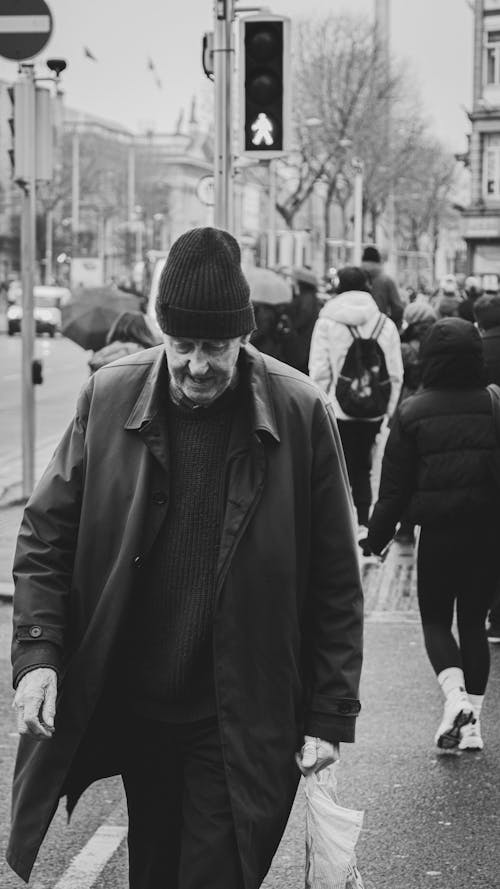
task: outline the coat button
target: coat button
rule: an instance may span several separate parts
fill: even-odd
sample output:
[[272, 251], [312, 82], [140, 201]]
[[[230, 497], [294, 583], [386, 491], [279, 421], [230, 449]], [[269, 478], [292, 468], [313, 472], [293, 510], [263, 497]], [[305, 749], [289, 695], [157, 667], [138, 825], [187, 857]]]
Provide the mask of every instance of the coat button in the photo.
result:
[[350, 714], [352, 711], [351, 704], [346, 702], [344, 702], [339, 704], [339, 712], [343, 714]]
[[165, 492], [158, 490], [153, 493], [152, 498], [153, 502], [158, 505], [164, 505], [167, 501], [167, 496]]
[[29, 628], [29, 635], [33, 638], [39, 638], [42, 634], [42, 630], [40, 626], [33, 626]]
[[136, 555], [133, 559], [132, 561], [133, 567], [137, 569], [141, 569], [143, 567], [144, 563], [142, 556], [138, 555]]

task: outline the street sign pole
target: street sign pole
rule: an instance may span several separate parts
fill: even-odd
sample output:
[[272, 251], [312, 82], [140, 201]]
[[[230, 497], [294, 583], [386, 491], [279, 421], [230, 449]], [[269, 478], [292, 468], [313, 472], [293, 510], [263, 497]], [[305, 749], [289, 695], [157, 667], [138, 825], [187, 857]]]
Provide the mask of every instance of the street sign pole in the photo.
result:
[[232, 45], [232, 23], [234, 15], [234, 0], [214, 0], [214, 67], [215, 89], [215, 136], [214, 181], [215, 192], [214, 221], [215, 226], [226, 229], [232, 228], [232, 117], [231, 111], [232, 93], [231, 87], [232, 83], [233, 50]]
[[29, 498], [34, 486], [35, 403], [32, 373], [35, 341], [35, 328], [33, 300], [36, 226], [35, 167], [35, 91], [34, 68], [32, 64], [25, 64], [21, 66], [21, 78], [26, 82], [26, 125], [25, 136], [30, 150], [27, 177], [22, 189], [21, 265], [22, 289], [23, 293], [22, 300], [23, 315], [21, 328], [22, 340], [22, 452], [23, 480], [22, 489], [23, 497]]
[[[21, 327], [22, 343], [22, 392], [21, 399], [22, 421], [22, 460], [23, 474], [22, 489], [23, 497], [27, 499], [33, 490], [35, 473], [35, 405], [33, 375], [35, 332], [33, 288], [36, 253], [36, 194], [35, 190], [37, 150], [36, 145], [36, 110], [37, 106], [34, 68], [32, 64], [20, 64], [18, 84], [22, 84], [15, 101], [20, 103], [22, 110], [22, 144], [15, 147], [22, 152], [22, 165], [16, 157], [16, 171], [22, 168], [22, 175], [16, 180], [22, 189], [21, 240], [21, 252], [22, 304], [23, 314]], [[0, 57], [20, 62], [33, 58], [45, 47], [51, 35], [53, 24], [51, 12], [45, 0], [2, 0], [0, 11]], [[47, 97], [39, 96], [41, 102]]]

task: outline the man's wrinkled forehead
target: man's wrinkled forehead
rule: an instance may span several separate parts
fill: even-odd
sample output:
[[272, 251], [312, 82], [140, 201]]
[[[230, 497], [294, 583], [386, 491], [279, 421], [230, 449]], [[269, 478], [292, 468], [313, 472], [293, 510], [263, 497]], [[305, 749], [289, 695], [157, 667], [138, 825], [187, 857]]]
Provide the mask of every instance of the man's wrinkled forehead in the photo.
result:
[[207, 347], [221, 348], [241, 341], [241, 337], [229, 338], [222, 338], [218, 339], [214, 338], [174, 337], [176, 336], [167, 336], [169, 340], [175, 344], [185, 345], [189, 344], [198, 347]]

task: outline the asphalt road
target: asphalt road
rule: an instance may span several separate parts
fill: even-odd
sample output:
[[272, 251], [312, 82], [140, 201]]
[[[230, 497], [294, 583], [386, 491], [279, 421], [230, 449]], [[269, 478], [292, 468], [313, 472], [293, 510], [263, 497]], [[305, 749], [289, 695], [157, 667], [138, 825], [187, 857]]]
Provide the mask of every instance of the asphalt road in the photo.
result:
[[[424, 654], [418, 621], [402, 615], [396, 620], [377, 611], [375, 619], [368, 619], [366, 629], [366, 652], [362, 688], [363, 711], [359, 719], [357, 744], [343, 746], [339, 787], [341, 804], [365, 810], [364, 827], [358, 845], [358, 861], [367, 889], [497, 889], [500, 885], [500, 798], [500, 645], [492, 653], [492, 673], [483, 721], [486, 748], [482, 753], [438, 754], [432, 742], [441, 707], [440, 694]], [[126, 885], [126, 845], [123, 839], [126, 817], [119, 779], [109, 779], [90, 789], [80, 802], [68, 828], [62, 805], [46, 840], [30, 885], [34, 889], [123, 889]], [[16, 743], [14, 722], [10, 704], [8, 653], [10, 629], [10, 605], [0, 606], [0, 818], [0, 855], [3, 859], [8, 826], [8, 794]], [[304, 802], [300, 791], [289, 824], [264, 887], [268, 889], [304, 889]], [[105, 836], [118, 846], [99, 872], [95, 874], [97, 838]], [[23, 884], [1, 860], [0, 865], [0, 889], [19, 889]], [[86, 848], [84, 856], [68, 871], [78, 854]]]
[[[72, 416], [79, 391], [88, 376], [87, 353], [68, 339], [58, 336], [54, 339], [43, 336], [36, 339], [35, 355], [42, 360], [44, 381], [42, 385], [35, 387], [36, 446], [38, 451], [45, 453], [58, 440]], [[21, 480], [21, 337], [0, 335], [0, 375], [1, 385], [0, 408], [0, 490]]]

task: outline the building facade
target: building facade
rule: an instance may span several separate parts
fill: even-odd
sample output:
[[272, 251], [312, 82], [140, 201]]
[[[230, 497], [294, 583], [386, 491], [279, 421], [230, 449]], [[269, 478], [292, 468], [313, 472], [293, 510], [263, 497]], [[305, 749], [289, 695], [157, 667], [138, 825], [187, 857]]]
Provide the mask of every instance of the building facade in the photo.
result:
[[[130, 276], [134, 266], [151, 250], [166, 251], [181, 233], [192, 227], [213, 224], [213, 136], [197, 119], [194, 99], [187, 120], [181, 112], [174, 133], [161, 133], [154, 130], [138, 133], [111, 121], [61, 105], [57, 155], [53, 181], [37, 191], [37, 260], [36, 281], [70, 283], [71, 258], [93, 259], [101, 269], [103, 282]], [[20, 190], [12, 181], [9, 155], [11, 138], [7, 120], [12, 115], [7, 83], [0, 82], [0, 281], [19, 276], [20, 256]], [[251, 182], [237, 181], [235, 185], [235, 214], [238, 218], [237, 233], [249, 254], [255, 253], [260, 239], [265, 200], [261, 187]]]
[[500, 281], [500, 0], [476, 0], [475, 8], [473, 93], [473, 105], [469, 117], [472, 127], [469, 156], [471, 183], [471, 202], [462, 215], [463, 226], [462, 233], [467, 245], [467, 272], [481, 277], [488, 275], [497, 275]]

